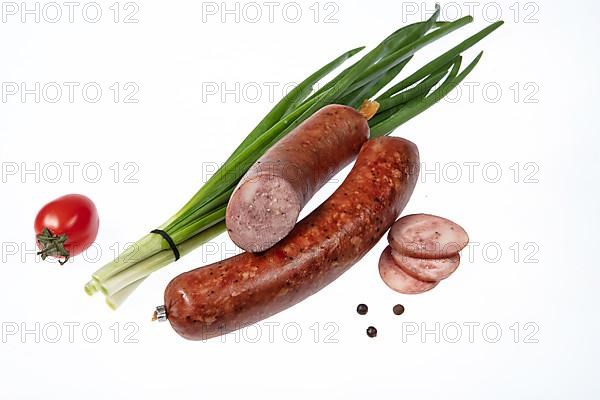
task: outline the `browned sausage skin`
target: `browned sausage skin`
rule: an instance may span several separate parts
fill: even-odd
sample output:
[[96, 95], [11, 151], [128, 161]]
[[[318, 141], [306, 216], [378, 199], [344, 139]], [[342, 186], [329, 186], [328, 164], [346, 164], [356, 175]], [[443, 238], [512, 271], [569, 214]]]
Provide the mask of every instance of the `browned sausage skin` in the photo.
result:
[[180, 275], [171, 281], [165, 291], [165, 306], [168, 319], [175, 331], [187, 339], [198, 340], [214, 337], [260, 321], [297, 303], [328, 285], [365, 255], [380, 239], [398, 216], [410, 198], [418, 176], [419, 158], [416, 146], [407, 140], [391, 137], [381, 137], [367, 142], [362, 148], [353, 169], [338, 189], [319, 207], [299, 223], [287, 237], [266, 252], [257, 254], [245, 253]]
[[312, 196], [333, 176], [354, 159], [369, 135], [369, 126], [366, 118], [353, 108], [341, 105], [328, 105], [319, 110], [267, 151], [242, 178], [229, 202], [226, 213], [226, 223], [228, 232], [232, 240], [240, 247], [247, 251], [256, 252], [263, 251], [273, 246], [289, 233], [295, 225], [301, 210]]

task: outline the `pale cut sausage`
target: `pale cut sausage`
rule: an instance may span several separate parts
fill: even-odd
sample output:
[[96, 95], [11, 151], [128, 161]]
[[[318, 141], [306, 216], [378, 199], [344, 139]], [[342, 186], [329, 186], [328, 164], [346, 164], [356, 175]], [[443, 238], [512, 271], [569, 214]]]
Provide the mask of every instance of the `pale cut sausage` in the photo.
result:
[[450, 257], [456, 254], [468, 244], [469, 239], [465, 230], [457, 224], [445, 218], [427, 214], [416, 214], [403, 217], [394, 223], [388, 235], [388, 240], [393, 249], [398, 253], [416, 258], [437, 259]]
[[411, 276], [402, 270], [395, 262], [391, 254], [391, 248], [389, 245], [381, 255], [379, 261], [379, 272], [382, 279], [385, 284], [392, 289], [397, 292], [405, 294], [419, 294], [430, 290], [437, 286], [438, 282], [430, 282], [422, 281]]
[[391, 254], [396, 264], [408, 274], [420, 280], [426, 281], [435, 282], [448, 278], [458, 267], [460, 262], [460, 258], [459, 254], [447, 258], [439, 259], [420, 259], [407, 256], [401, 254], [392, 249]]
[[318, 111], [289, 133], [266, 152], [250, 169], [243, 177], [229, 200], [226, 212], [226, 222], [227, 230], [233, 242], [246, 251], [255, 252], [263, 251], [273, 246], [289, 233], [296, 224], [299, 214], [310, 198], [332, 177], [355, 158], [361, 147], [368, 140], [369, 130], [367, 119], [355, 109], [342, 105], [328, 105]]

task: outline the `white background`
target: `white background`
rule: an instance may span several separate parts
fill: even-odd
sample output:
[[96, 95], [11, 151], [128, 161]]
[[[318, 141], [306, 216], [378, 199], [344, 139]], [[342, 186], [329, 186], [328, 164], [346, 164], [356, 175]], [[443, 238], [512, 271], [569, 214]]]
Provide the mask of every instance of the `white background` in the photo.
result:
[[[464, 252], [460, 269], [433, 291], [417, 296], [396, 295], [378, 277], [377, 260], [385, 240], [346, 274], [313, 297], [267, 321], [278, 324], [271, 339], [264, 323], [243, 333], [203, 343], [184, 341], [166, 324], [150, 323], [153, 307], [161, 303], [165, 284], [180, 272], [229, 256], [236, 250], [225, 235], [149, 278], [120, 310], [111, 312], [99, 297], [88, 298], [81, 288], [93, 271], [112, 258], [115, 244], [121, 247], [162, 223], [200, 187], [211, 167], [220, 164], [281, 95], [281, 86], [298, 81], [343, 51], [364, 44], [372, 46], [401, 25], [425, 18], [433, 8], [433, 2], [337, 1], [333, 6], [310, 1], [296, 3], [303, 12], [299, 22], [293, 23], [294, 11], [282, 16], [283, 3], [278, 3], [270, 23], [265, 4], [258, 2], [264, 16], [253, 24], [254, 11], [239, 4], [239, 23], [229, 14], [223, 24], [221, 2], [215, 15], [202, 13], [206, 3], [191, 1], [138, 1], [137, 23], [123, 23], [125, 1], [117, 24], [109, 1], [99, 1], [103, 13], [99, 23], [85, 22], [78, 7], [72, 24], [65, 13], [57, 24], [9, 15], [0, 25], [0, 81], [21, 84], [79, 82], [72, 104], [65, 89], [58, 103], [13, 95], [0, 102], [0, 159], [4, 169], [17, 165], [19, 173], [2, 177], [0, 210], [2, 257], [0, 372], [3, 398], [226, 398], [474, 398], [596, 398], [598, 345], [596, 240], [598, 236], [597, 168], [598, 54], [597, 1], [501, 1], [496, 3], [454, 2], [442, 5], [443, 17], [452, 18], [472, 12], [476, 22], [419, 53], [404, 75], [482, 27], [500, 14], [507, 24], [467, 53], [467, 60], [485, 48], [484, 58], [466, 82], [476, 86], [470, 98], [467, 87], [394, 132], [417, 143], [426, 169], [405, 213], [424, 212], [449, 217], [465, 227], [474, 243]], [[97, 244], [102, 253], [79, 257], [64, 267], [36, 260], [32, 225], [36, 211], [49, 200], [73, 191], [93, 198], [102, 218]], [[206, 95], [206, 84], [262, 88], [262, 94]], [[104, 90], [96, 104], [82, 98], [81, 87], [93, 81]], [[304, 211], [322, 203], [340, 181], [327, 184]], [[127, 81], [138, 86], [137, 103], [124, 103]], [[71, 183], [64, 162], [80, 162]], [[357, 315], [354, 308], [363, 301], [371, 309], [366, 317]], [[379, 337], [370, 340], [364, 333], [369, 324], [378, 327]], [[405, 305], [406, 313], [399, 318], [390, 311], [397, 302]], [[110, 86], [119, 81], [121, 91], [116, 104]], [[52, 184], [56, 170], [47, 169], [59, 162], [62, 178]], [[96, 326], [101, 328], [101, 339], [92, 344]], [[70, 341], [67, 323], [78, 324]], [[22, 173], [39, 165], [40, 175]], [[470, 341], [468, 323], [478, 324]], [[301, 338], [294, 344], [295, 327], [301, 328]], [[458, 324], [463, 336], [452, 344]], [[277, 84], [271, 99], [266, 84]], [[98, 165], [103, 176], [93, 183]], [[97, 162], [84, 175], [82, 166]], [[52, 344], [58, 325], [62, 336]], [[466, 163], [474, 163], [472, 180]], [[259, 329], [263, 336], [251, 344]], [[494, 183], [498, 167], [503, 175]], [[406, 336], [411, 327], [420, 332]]]

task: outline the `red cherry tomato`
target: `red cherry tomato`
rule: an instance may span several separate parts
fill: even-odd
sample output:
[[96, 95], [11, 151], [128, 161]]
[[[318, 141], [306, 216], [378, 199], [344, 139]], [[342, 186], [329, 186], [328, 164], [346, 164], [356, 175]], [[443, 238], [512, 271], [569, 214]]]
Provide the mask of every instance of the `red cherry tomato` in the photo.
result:
[[93, 243], [98, 233], [99, 221], [97, 210], [93, 202], [85, 196], [76, 194], [69, 194], [56, 199], [43, 206], [36, 217], [34, 226], [38, 245], [42, 259], [51, 256], [57, 258], [62, 265], [71, 257], [81, 253]]

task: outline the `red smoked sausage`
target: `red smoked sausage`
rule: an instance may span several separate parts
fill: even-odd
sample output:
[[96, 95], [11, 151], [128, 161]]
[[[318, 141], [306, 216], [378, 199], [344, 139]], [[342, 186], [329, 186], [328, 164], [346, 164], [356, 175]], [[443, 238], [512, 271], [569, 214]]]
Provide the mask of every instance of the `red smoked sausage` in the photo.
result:
[[231, 197], [226, 212], [226, 223], [228, 232], [232, 240], [244, 250], [254, 252], [264, 251], [277, 243], [294, 228], [301, 210], [312, 196], [332, 177], [355, 158], [363, 144], [367, 141], [369, 134], [369, 126], [366, 118], [353, 108], [342, 105], [328, 105], [319, 110], [278, 142], [265, 153], [243, 177]]
[[367, 142], [361, 149], [354, 167], [342, 184], [324, 203], [299, 223], [286, 238], [267, 251], [259, 254], [246, 253], [179, 275], [168, 284], [164, 296], [167, 318], [176, 332], [187, 339], [200, 340], [218, 336], [257, 322], [296, 304], [329, 284], [364, 256], [380, 239], [399, 215], [411, 196], [418, 176], [419, 158], [416, 146], [407, 140], [393, 137], [381, 137]]

